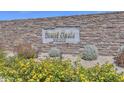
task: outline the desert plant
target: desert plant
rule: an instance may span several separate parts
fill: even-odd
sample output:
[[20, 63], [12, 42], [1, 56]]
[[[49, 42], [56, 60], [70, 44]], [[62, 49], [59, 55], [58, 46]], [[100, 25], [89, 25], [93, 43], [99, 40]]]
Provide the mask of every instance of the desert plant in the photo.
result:
[[0, 50], [0, 59], [5, 59], [6, 55], [3, 50]]
[[124, 67], [124, 46], [120, 46], [118, 49], [118, 51], [116, 57], [114, 58], [115, 60], [116, 65], [123, 67]]
[[51, 48], [48, 52], [49, 56], [52, 57], [61, 57], [62, 55], [61, 51], [59, 51], [61, 50], [55, 47]]
[[[6, 58], [7, 60], [6, 55], [3, 50], [0, 50], [0, 65], [2, 66], [6, 60]], [[0, 67], [0, 69], [1, 69], [1, 68]]]
[[26, 58], [30, 59], [28, 58], [34, 58], [38, 56], [38, 51], [37, 51], [33, 48], [31, 44], [27, 43], [22, 43], [24, 44], [18, 44], [20, 45], [16, 46], [15, 50], [18, 56]]
[[124, 52], [124, 44], [122, 47], [121, 45], [118, 49], [118, 54]]
[[115, 82], [120, 81], [121, 77], [122, 76], [124, 75], [117, 73], [115, 69], [113, 64], [109, 64], [107, 63], [102, 65], [97, 64], [96, 66], [89, 68], [86, 70], [86, 75], [89, 81], [98, 82]]
[[85, 45], [84, 48], [83, 52], [82, 50], [81, 58], [85, 60], [96, 60], [98, 56], [98, 51], [95, 45]]
[[105, 64], [101, 66], [99, 65], [93, 66], [95, 67], [87, 68], [83, 67], [80, 65], [79, 65], [75, 68], [73, 68], [73, 67], [70, 60], [64, 60], [61, 62], [57, 62], [61, 60], [55, 59], [49, 59], [41, 60], [43, 61], [38, 63], [33, 59], [15, 58], [14, 62], [17, 63], [12, 65], [10, 64], [6, 65], [2, 65], [2, 69], [3, 68], [0, 72], [0, 76], [6, 81], [27, 82], [111, 82], [124, 81], [124, 77], [123, 74], [118, 74], [114, 68], [112, 64]]
[[124, 52], [120, 52], [114, 59], [115, 59], [115, 63], [119, 66], [124, 67]]

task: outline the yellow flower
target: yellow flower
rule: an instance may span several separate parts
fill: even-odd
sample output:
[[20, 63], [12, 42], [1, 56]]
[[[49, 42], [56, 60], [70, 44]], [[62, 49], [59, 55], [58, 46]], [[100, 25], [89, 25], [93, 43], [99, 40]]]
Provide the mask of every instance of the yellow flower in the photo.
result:
[[119, 80], [124, 81], [124, 76], [121, 76], [121, 79]]
[[36, 77], [37, 79], [36, 74], [31, 78], [36, 79]]

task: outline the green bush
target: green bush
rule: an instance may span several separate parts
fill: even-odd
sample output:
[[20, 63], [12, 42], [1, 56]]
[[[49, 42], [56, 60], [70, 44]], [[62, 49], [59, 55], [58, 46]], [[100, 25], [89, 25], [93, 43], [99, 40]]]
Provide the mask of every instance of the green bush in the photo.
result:
[[[5, 55], [4, 51], [0, 50], [0, 74], [3, 73], [3, 69], [6, 61], [6, 53]], [[3, 82], [4, 80], [1, 75], [0, 77], [0, 82]]]
[[59, 51], [61, 50], [55, 47], [54, 47], [50, 49], [48, 53], [50, 57], [61, 57], [62, 55], [61, 51]]
[[97, 46], [91, 45], [85, 45], [84, 48], [83, 52], [82, 50], [81, 58], [85, 60], [96, 60], [98, 56], [98, 51], [96, 47]]
[[40, 63], [36, 63], [33, 59], [23, 59], [15, 58], [15, 60], [16, 64], [12, 64], [10, 65], [11, 66], [5, 65], [4, 71], [3, 69], [3, 73], [0, 74], [5, 78], [6, 81], [21, 81], [25, 82], [30, 81], [38, 81], [42, 82], [47, 81], [72, 81], [72, 77], [71, 76], [72, 72], [71, 71], [72, 67], [70, 63], [68, 62], [70, 61], [57, 62], [60, 60], [53, 59], [49, 59], [45, 60]]
[[2, 65], [2, 69], [0, 71], [1, 72], [0, 75], [1, 76], [3, 77], [5, 81], [20, 82], [111, 82], [124, 81], [124, 77], [123, 74], [118, 74], [114, 68], [113, 65], [109, 64], [105, 64], [101, 66], [99, 65], [94, 66], [96, 67], [89, 68], [85, 68], [80, 65], [82, 64], [77, 64], [75, 68], [72, 65], [71, 61], [69, 60], [62, 60], [60, 63], [60, 60], [51, 58], [43, 60], [42, 62], [37, 62], [33, 59], [27, 59], [15, 57], [16, 58], [12, 58], [10, 62], [12, 62], [12, 64], [8, 64], [6, 61], [4, 65]]
[[115, 70], [113, 65], [111, 64], [105, 64], [101, 66], [97, 65], [95, 67], [87, 69], [86, 73], [87, 75], [85, 76], [88, 76], [89, 81], [98, 82], [115, 82], [120, 81], [122, 75], [117, 73], [116, 70]]
[[2, 66], [6, 60], [6, 53], [5, 55], [4, 51], [0, 50], [0, 62], [1, 68]]

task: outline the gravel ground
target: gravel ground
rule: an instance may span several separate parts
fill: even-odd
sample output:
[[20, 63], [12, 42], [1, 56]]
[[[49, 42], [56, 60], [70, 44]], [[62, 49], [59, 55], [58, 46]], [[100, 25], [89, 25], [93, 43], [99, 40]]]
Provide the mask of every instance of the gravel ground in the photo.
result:
[[97, 64], [104, 65], [102, 64], [108, 63], [112, 63], [114, 61], [112, 56], [100, 56], [96, 59], [98, 60], [89, 61], [83, 60], [81, 60], [82, 65], [86, 67], [91, 67], [96, 65]]

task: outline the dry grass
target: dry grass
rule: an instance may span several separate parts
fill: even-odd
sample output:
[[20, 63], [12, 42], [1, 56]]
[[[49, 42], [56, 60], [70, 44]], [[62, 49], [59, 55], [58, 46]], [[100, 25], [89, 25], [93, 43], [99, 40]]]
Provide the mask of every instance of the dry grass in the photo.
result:
[[21, 44], [20, 44], [17, 46], [16, 47], [14, 50], [18, 55], [26, 58], [36, 58], [38, 55], [38, 51], [37, 51], [34, 49], [33, 48], [31, 44], [29, 43], [23, 43]]
[[115, 57], [115, 63], [119, 66], [124, 67], [124, 52], [121, 53], [116, 56], [118, 57]]

